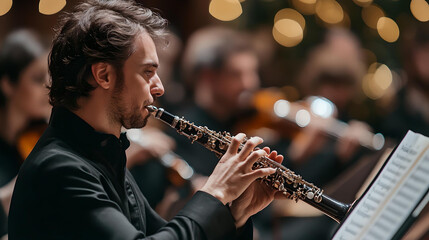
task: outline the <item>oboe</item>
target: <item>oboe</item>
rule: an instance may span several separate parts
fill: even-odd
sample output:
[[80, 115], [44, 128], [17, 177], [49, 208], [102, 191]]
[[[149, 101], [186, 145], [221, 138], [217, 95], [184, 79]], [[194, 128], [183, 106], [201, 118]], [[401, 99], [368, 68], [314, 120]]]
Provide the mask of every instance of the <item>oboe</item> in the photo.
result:
[[[323, 194], [323, 190], [313, 184], [306, 181], [299, 175], [268, 157], [262, 157], [253, 165], [253, 169], [271, 167], [276, 169], [275, 173], [260, 179], [269, 186], [281, 192], [289, 198], [296, 201], [301, 200], [318, 209], [331, 218], [340, 223], [351, 207], [351, 204], [345, 204], [335, 200]], [[185, 136], [191, 140], [191, 143], [197, 142], [213, 152], [220, 158], [226, 151], [231, 142], [232, 137], [230, 133], [226, 132], [218, 132], [211, 130], [206, 127], [198, 126], [184, 119], [169, 113], [162, 108], [158, 108], [154, 106], [147, 106], [148, 109], [154, 117], [161, 120], [171, 127], [177, 130], [178, 133]], [[245, 145], [242, 143], [239, 150]]]

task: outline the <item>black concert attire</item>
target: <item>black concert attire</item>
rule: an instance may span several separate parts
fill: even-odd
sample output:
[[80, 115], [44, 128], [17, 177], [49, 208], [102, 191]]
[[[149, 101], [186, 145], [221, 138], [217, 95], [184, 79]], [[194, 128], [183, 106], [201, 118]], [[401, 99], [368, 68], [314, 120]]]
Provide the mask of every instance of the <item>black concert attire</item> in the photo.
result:
[[125, 166], [126, 162], [125, 149], [130, 145], [124, 133], [119, 139], [112, 135], [98, 132], [76, 115], [64, 108], [54, 108], [52, 114], [49, 126], [21, 168], [13, 195], [9, 218], [9, 240], [28, 239], [101, 239], [105, 240], [114, 239], [182, 239], [252, 239], [252, 225], [250, 219], [237, 236], [234, 220], [227, 206], [223, 205], [219, 200], [204, 192], [197, 192], [188, 204], [169, 223], [157, 215], [138, 188], [133, 178]]
[[[8, 184], [18, 173], [22, 159], [20, 155], [15, 147], [10, 145], [2, 139], [0, 139], [0, 188]], [[0, 237], [7, 234], [7, 217], [4, 209], [0, 204]]]

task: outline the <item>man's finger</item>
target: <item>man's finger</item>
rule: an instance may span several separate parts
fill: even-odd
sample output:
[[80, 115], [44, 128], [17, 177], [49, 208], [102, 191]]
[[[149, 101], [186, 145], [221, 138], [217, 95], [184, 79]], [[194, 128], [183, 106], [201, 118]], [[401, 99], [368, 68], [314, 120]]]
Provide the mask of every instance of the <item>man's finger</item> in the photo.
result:
[[231, 143], [229, 147], [228, 148], [227, 153], [233, 155], [237, 154], [239, 147], [241, 143], [244, 139], [247, 136], [243, 133], [239, 133], [231, 139]]
[[[244, 159], [253, 151], [255, 147], [263, 142], [262, 138], [256, 137], [251, 137], [246, 143], [243, 148], [240, 152], [240, 154], [243, 158]], [[263, 151], [262, 149], [261, 151]]]

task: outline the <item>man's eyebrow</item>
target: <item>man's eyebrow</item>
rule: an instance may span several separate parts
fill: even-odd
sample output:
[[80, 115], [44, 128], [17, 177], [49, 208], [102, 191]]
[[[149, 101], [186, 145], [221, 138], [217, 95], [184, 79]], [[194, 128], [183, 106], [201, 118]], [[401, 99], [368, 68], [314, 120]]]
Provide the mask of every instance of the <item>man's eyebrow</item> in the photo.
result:
[[142, 67], [149, 67], [147, 66], [157, 68], [159, 67], [159, 64], [152, 62], [148, 63], [143, 63], [139, 65]]

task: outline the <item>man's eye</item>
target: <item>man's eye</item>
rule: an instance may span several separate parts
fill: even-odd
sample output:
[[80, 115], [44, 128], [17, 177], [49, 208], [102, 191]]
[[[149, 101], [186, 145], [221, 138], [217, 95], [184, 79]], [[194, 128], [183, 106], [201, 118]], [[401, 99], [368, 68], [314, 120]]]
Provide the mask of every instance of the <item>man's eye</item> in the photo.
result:
[[144, 71], [145, 75], [149, 75], [147, 76], [153, 75], [153, 71], [149, 70], [145, 70], [147, 71]]

